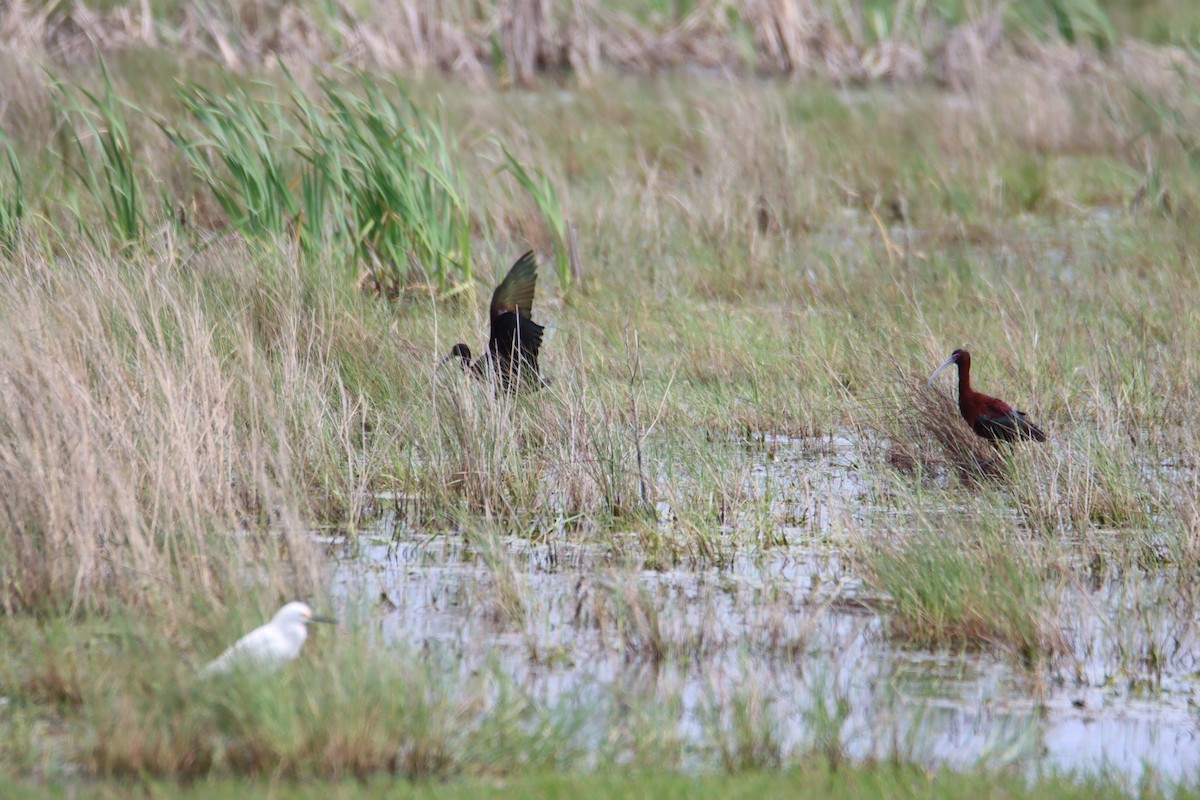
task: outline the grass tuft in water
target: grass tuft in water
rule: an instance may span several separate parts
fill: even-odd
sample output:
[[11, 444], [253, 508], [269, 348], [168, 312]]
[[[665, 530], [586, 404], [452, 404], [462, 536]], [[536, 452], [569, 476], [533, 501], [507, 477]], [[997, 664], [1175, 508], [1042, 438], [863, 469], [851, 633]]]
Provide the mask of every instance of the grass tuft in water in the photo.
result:
[[948, 516], [945, 522], [927, 518], [917, 531], [892, 532], [887, 541], [878, 541], [862, 554], [872, 584], [891, 599], [891, 624], [895, 636], [914, 645], [932, 647], [986, 646], [1009, 651], [1030, 668], [1041, 665], [1064, 646], [1062, 638], [1052, 622], [1053, 586], [1047, 588], [1037, 562], [1031, 558], [1026, 549], [1012, 546], [1013, 538], [993, 521], [958, 520]]

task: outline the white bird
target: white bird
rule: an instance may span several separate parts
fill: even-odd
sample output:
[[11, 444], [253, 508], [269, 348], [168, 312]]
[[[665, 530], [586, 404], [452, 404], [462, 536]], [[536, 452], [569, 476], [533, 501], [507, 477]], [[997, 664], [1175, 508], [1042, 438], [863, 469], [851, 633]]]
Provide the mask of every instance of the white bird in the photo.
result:
[[255, 668], [270, 671], [280, 668], [283, 664], [297, 658], [307, 637], [307, 625], [312, 622], [335, 623], [334, 619], [315, 615], [311, 607], [302, 602], [290, 602], [282, 607], [268, 623], [257, 628], [245, 635], [199, 672], [201, 678], [230, 672], [236, 669]]

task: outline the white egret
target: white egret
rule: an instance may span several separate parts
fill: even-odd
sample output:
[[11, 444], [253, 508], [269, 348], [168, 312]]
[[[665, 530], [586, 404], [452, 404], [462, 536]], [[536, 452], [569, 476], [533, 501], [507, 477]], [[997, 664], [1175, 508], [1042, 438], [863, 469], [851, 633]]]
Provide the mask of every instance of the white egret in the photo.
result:
[[312, 622], [335, 623], [334, 619], [315, 615], [311, 607], [302, 602], [290, 602], [282, 607], [269, 622], [248, 633], [200, 671], [200, 677], [206, 677], [228, 673], [236, 669], [251, 668], [274, 670], [298, 657], [307, 637], [307, 625]]

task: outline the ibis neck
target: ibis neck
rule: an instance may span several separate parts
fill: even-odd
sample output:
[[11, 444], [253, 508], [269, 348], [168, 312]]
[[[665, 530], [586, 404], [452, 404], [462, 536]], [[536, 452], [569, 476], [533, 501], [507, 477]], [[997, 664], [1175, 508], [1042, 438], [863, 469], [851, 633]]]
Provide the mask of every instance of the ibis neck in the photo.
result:
[[966, 402], [968, 397], [974, 393], [970, 385], [970, 362], [967, 360], [960, 360], [957, 364], [959, 383], [959, 402], [961, 408]]

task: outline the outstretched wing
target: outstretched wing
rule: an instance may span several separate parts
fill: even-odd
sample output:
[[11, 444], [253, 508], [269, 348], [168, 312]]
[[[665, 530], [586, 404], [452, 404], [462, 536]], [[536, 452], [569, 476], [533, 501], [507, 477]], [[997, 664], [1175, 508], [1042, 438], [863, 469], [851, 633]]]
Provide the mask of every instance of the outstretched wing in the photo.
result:
[[1005, 414], [995, 414], [984, 412], [977, 417], [974, 427], [976, 433], [986, 438], [994, 440], [1013, 441], [1023, 439], [1029, 439], [1040, 442], [1047, 441], [1044, 432], [1031, 422], [1023, 412], [1010, 409]]
[[532, 370], [532, 376], [538, 375], [538, 355], [543, 335], [544, 327], [529, 319], [512, 312], [507, 312], [493, 319], [489, 344], [489, 350], [497, 368], [506, 380], [514, 379], [517, 370]]
[[533, 251], [528, 251], [514, 263], [503, 280], [494, 291], [490, 307], [490, 317], [494, 332], [497, 319], [506, 313], [513, 313], [528, 319], [532, 317], [532, 306], [535, 292], [537, 264]]
[[488, 347], [495, 367], [507, 386], [513, 386], [522, 371], [534, 380], [538, 378], [538, 354], [542, 340], [544, 328], [530, 319], [536, 283], [536, 258], [531, 250], [516, 261], [494, 293], [490, 309], [491, 327]]

